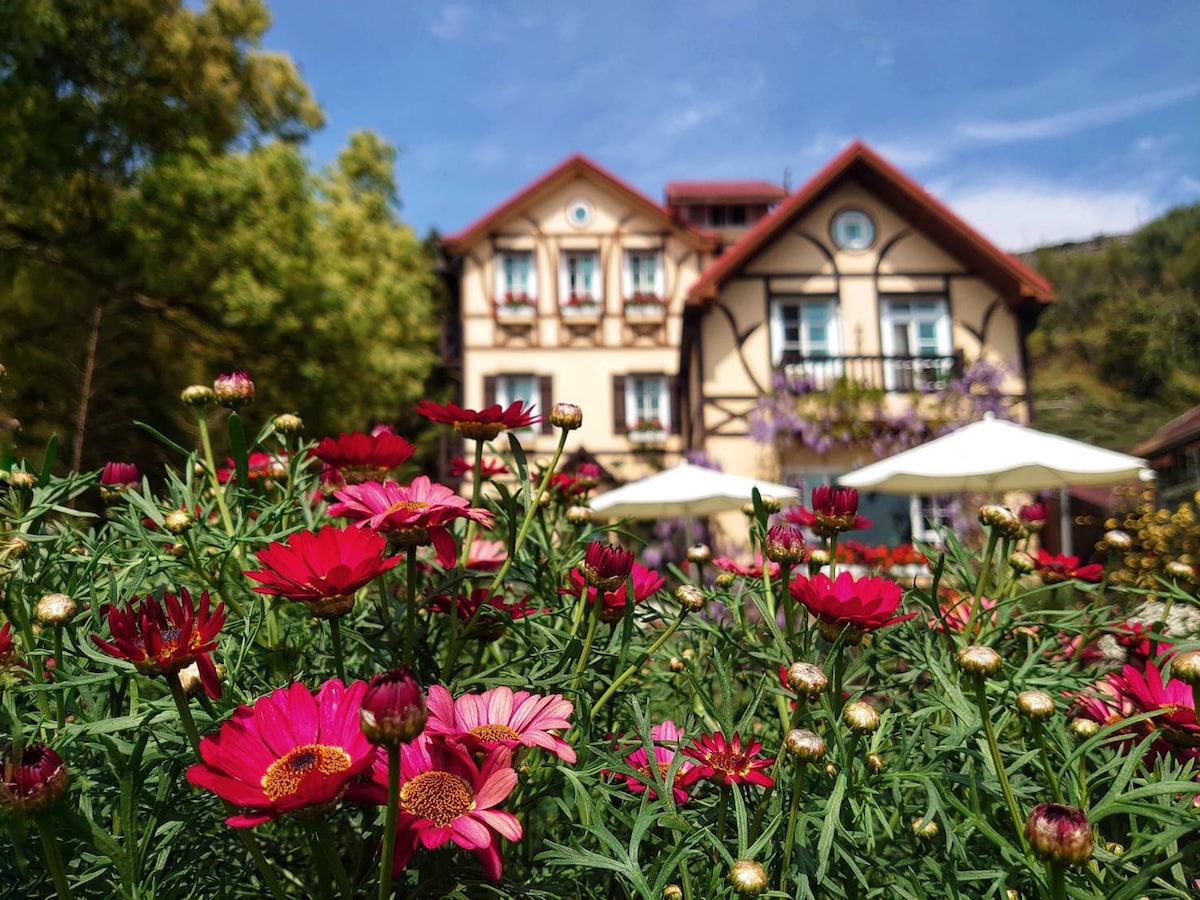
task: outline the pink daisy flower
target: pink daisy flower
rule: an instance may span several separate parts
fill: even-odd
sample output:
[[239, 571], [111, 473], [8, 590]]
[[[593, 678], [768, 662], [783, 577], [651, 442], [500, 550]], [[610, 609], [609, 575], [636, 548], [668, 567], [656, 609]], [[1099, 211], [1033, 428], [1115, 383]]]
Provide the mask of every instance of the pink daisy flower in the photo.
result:
[[681, 753], [698, 761], [696, 768], [689, 773], [688, 784], [704, 778], [725, 785], [731, 785], [744, 782], [770, 788], [774, 783], [771, 777], [762, 771], [774, 765], [774, 758], [758, 757], [763, 745], [757, 740], [749, 739], [744, 747], [738, 731], [728, 739], [720, 732], [695, 738], [689, 746], [682, 749]]
[[[651, 737], [653, 742], [654, 762], [650, 761], [645, 746], [640, 746], [625, 758], [626, 763], [641, 775], [625, 775], [626, 786], [631, 792], [638, 793], [649, 791], [651, 798], [656, 797], [651, 765], [656, 768], [661, 779], [665, 779], [669, 769], [678, 752], [679, 745], [683, 738], [683, 731], [670, 719], [651, 728]], [[688, 794], [686, 787], [690, 780], [687, 776], [695, 766], [690, 761], [684, 761], [677, 770], [671, 789], [675, 803], [680, 804], [687, 800]]]
[[464, 740], [470, 746], [489, 750], [501, 746], [514, 750], [519, 747], [539, 747], [553, 753], [566, 762], [576, 762], [576, 752], [555, 732], [570, 728], [569, 717], [573, 711], [573, 704], [558, 694], [542, 696], [501, 686], [479, 694], [466, 694], [454, 699], [446, 688], [440, 685], [429, 687], [427, 704], [430, 714], [426, 729], [431, 733]]
[[[656, 571], [648, 568], [634, 561], [630, 575], [633, 585], [632, 601], [635, 605], [642, 602], [657, 592], [665, 582], [665, 578]], [[601, 609], [599, 615], [601, 621], [610, 624], [621, 621], [630, 600], [628, 582], [623, 582], [614, 589], [600, 592]], [[560, 594], [578, 597], [585, 582], [585, 575], [577, 568], [569, 572], [570, 586], [560, 589]], [[596, 601], [598, 592], [597, 588], [588, 586], [587, 591], [587, 602], [593, 605]]]

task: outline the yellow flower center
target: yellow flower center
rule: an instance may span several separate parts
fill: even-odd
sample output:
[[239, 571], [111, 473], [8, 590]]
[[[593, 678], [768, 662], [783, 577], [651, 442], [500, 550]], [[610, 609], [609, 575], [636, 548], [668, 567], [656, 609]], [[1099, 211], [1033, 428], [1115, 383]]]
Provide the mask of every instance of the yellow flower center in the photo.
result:
[[412, 500], [399, 500], [388, 507], [384, 513], [390, 513], [402, 511], [407, 512], [414, 512], [428, 508], [428, 504], [420, 501]]
[[520, 740], [520, 735], [507, 725], [499, 724], [484, 724], [471, 729], [469, 733], [486, 742], [491, 742], [511, 740]]
[[285, 796], [296, 793], [305, 779], [315, 772], [324, 775], [334, 775], [348, 770], [351, 765], [351, 757], [342, 747], [314, 744], [307, 744], [295, 748], [271, 764], [261, 778], [261, 786], [267, 797], [273, 801]]
[[474, 795], [469, 785], [453, 774], [442, 771], [432, 771], [419, 774], [401, 787], [400, 806], [411, 814], [421, 819], [428, 819], [441, 828], [474, 809]]
[[[670, 767], [670, 762], [657, 762], [656, 765], [661, 779], [665, 780], [668, 771]], [[640, 767], [638, 770], [647, 777], [647, 783], [650, 783], [652, 778], [650, 765], [648, 764]]]
[[747, 759], [744, 755], [724, 752], [711, 752], [705, 758], [706, 763], [716, 771], [740, 774], [746, 774], [750, 769]]

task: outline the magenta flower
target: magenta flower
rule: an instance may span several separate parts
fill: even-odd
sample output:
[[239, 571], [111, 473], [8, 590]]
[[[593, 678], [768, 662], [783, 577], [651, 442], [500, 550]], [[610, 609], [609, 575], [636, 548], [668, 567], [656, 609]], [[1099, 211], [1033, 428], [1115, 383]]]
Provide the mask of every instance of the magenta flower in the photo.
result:
[[[644, 746], [640, 746], [624, 760], [640, 775], [624, 775], [627, 789], [635, 793], [649, 791], [651, 798], [656, 797], [651, 765], [656, 769], [661, 779], [665, 779], [669, 769], [679, 751], [679, 745], [683, 738], [683, 731], [670, 719], [651, 728], [654, 758], [653, 765]], [[695, 766], [686, 760], [678, 767], [671, 789], [675, 804], [681, 804], [687, 800], [688, 794], [689, 774]]]
[[758, 757], [763, 745], [757, 740], [749, 739], [744, 747], [740, 736], [736, 731], [729, 740], [722, 732], [693, 739], [691, 745], [682, 749], [681, 753], [698, 761], [698, 765], [688, 774], [688, 784], [705, 778], [727, 786], [744, 782], [770, 788], [774, 783], [771, 777], [762, 771], [773, 765], [775, 759]]
[[454, 699], [442, 685], [434, 685], [429, 688], [427, 705], [431, 714], [426, 728], [432, 734], [463, 741], [469, 748], [490, 751], [499, 745], [515, 751], [518, 747], [537, 747], [553, 753], [565, 762], [576, 762], [576, 751], [557, 734], [572, 727], [569, 718], [573, 710], [573, 704], [558, 694], [542, 696], [523, 691], [514, 691], [505, 686], [496, 687], [481, 694], [465, 694]]
[[[630, 601], [629, 585], [627, 581], [611, 590], [600, 592], [594, 587], [587, 587], [587, 604], [595, 604], [599, 592], [601, 606], [599, 617], [601, 621], [611, 624], [621, 620]], [[633, 581], [632, 602], [636, 604], [641, 603], [659, 590], [665, 582], [665, 578], [657, 572], [635, 562], [629, 577]], [[577, 569], [573, 569], [569, 574], [571, 585], [560, 589], [559, 594], [579, 596], [585, 584], [585, 576]]]
[[857, 643], [865, 632], [873, 631], [914, 618], [917, 613], [895, 616], [903, 591], [897, 583], [880, 577], [866, 576], [857, 579], [847, 571], [842, 571], [834, 581], [822, 573], [809, 577], [797, 576], [789, 586], [792, 596], [818, 618], [818, 626], [829, 639], [835, 639], [847, 626], [851, 629], [847, 636], [848, 643]]

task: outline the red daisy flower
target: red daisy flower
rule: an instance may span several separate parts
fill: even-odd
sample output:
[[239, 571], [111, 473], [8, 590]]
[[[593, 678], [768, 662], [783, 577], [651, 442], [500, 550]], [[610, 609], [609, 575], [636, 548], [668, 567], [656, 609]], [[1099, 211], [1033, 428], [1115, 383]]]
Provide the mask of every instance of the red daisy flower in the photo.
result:
[[577, 467], [575, 478], [577, 483], [583, 486], [585, 490], [593, 488], [599, 485], [604, 473], [600, 465], [593, 462], [583, 462]]
[[857, 489], [820, 485], [812, 489], [812, 512], [799, 505], [786, 511], [780, 516], [781, 521], [810, 528], [821, 536], [830, 537], [841, 532], [870, 528], [872, 521], [858, 514], [859, 495]]
[[104, 608], [113, 638], [112, 643], [92, 634], [90, 639], [113, 658], [129, 660], [140, 673], [148, 675], [172, 675], [195, 662], [207, 693], [214, 698], [221, 697], [221, 688], [216, 669], [209, 655], [216, 647], [216, 639], [225, 621], [225, 609], [222, 603], [210, 612], [209, 592], [200, 593], [199, 605], [195, 606], [187, 589], [181, 589], [178, 596], [167, 591], [161, 602], [148, 595], [142, 599], [133, 598], [122, 608], [110, 605]]
[[129, 490], [133, 490], [140, 486], [141, 478], [138, 468], [135, 463], [121, 462], [107, 462], [102, 471], [100, 479], [100, 490], [102, 499], [109, 502], [119, 499], [123, 493]]
[[[281, 450], [274, 453], [270, 453], [263, 451], [253, 451], [249, 453], [247, 458], [248, 476], [251, 482], [268, 479], [283, 479], [287, 473], [287, 453]], [[230, 456], [225, 459], [225, 466], [217, 471], [218, 482], [225, 483], [235, 478], [236, 471], [236, 463]]]
[[773, 765], [774, 758], [755, 758], [763, 747], [757, 740], [749, 739], [744, 749], [739, 733], [735, 732], [729, 741], [722, 732], [693, 739], [691, 746], [681, 749], [681, 753], [698, 761], [699, 765], [688, 773], [688, 784], [705, 778], [728, 786], [744, 782], [767, 787], [773, 786], [773, 778], [761, 771]]
[[[475, 853], [490, 879], [499, 880], [502, 873], [499, 838], [517, 842], [522, 837], [522, 826], [514, 814], [495, 808], [509, 797], [519, 778], [512, 766], [511, 751], [506, 747], [496, 747], [479, 766], [465, 748], [456, 742], [431, 739], [428, 729], [417, 738], [400, 748], [400, 784], [399, 815], [394, 874], [406, 867], [418, 845], [432, 850], [451, 842]], [[380, 789], [386, 793], [387, 775], [386, 762], [380, 764], [378, 756], [372, 775], [377, 797]]]
[[0, 767], [0, 809], [10, 810], [22, 814], [29, 814], [44, 809], [62, 796], [68, 788], [68, 769], [59, 754], [44, 744], [26, 744], [17, 755], [14, 748], [9, 748]]
[[[665, 578], [656, 571], [634, 562], [630, 573], [633, 585], [632, 603], [636, 604], [641, 603], [659, 590], [665, 582]], [[601, 594], [601, 609], [599, 615], [600, 621], [611, 624], [621, 620], [630, 601], [628, 581], [611, 590], [605, 591]], [[572, 585], [560, 589], [559, 594], [579, 596], [586, 582], [583, 574], [578, 568], [572, 570], [569, 574]], [[598, 588], [588, 586], [587, 591], [587, 602], [592, 605], [596, 602]]]
[[12, 637], [12, 627], [11, 622], [5, 622], [3, 626], [0, 626], [0, 669], [8, 668], [12, 666], [19, 665], [19, 661]]
[[340, 800], [360, 774], [370, 769], [375, 759], [375, 749], [360, 728], [360, 705], [368, 684], [358, 681], [346, 687], [338, 678], [324, 682], [315, 697], [303, 684], [296, 683], [259, 698], [252, 707], [241, 705], [215, 735], [204, 736], [199, 747], [202, 761], [191, 766], [186, 773], [188, 781], [248, 811], [226, 818], [228, 826], [252, 827], [287, 813]]
[[420, 400], [415, 407], [416, 412], [437, 423], [451, 425], [465, 438], [486, 441], [492, 440], [505, 430], [522, 428], [540, 423], [545, 417], [533, 415], [533, 407], [519, 400], [504, 408], [498, 403], [479, 411], [466, 409], [452, 403], [438, 404], [428, 400]]
[[1036, 571], [1046, 584], [1059, 583], [1072, 579], [1095, 583], [1100, 581], [1104, 567], [1099, 563], [1080, 566], [1080, 557], [1061, 554], [1051, 555], [1039, 547], [1037, 554]]
[[452, 739], [462, 741], [473, 750], [490, 751], [499, 746], [515, 751], [520, 747], [538, 747], [553, 753], [565, 762], [576, 762], [576, 753], [568, 743], [558, 736], [558, 732], [571, 728], [569, 717], [573, 711], [573, 704], [558, 694], [543, 696], [500, 686], [479, 694], [465, 694], [453, 699], [445, 686], [434, 685], [429, 688], [427, 705], [430, 713], [427, 729], [431, 735], [440, 734]]
[[485, 526], [491, 525], [491, 515], [487, 510], [471, 507], [469, 502], [444, 485], [434, 483], [426, 476], [420, 475], [410, 485], [402, 486], [390, 481], [385, 483], [371, 482], [349, 486], [334, 493], [339, 501], [329, 508], [329, 515], [345, 517], [372, 529], [385, 533], [402, 547], [432, 543], [440, 555], [457, 558], [453, 540], [445, 525], [462, 517]]
[[[501, 475], [508, 474], [509, 470], [502, 460], [491, 457], [485, 457], [482, 461], [480, 469], [482, 478], [486, 479]], [[455, 457], [450, 462], [450, 471], [452, 476], [461, 477], [474, 473], [474, 464], [462, 457]]]
[[584, 559], [578, 567], [586, 582], [593, 587], [608, 590], [617, 586], [629, 576], [634, 562], [634, 553], [618, 546], [598, 541], [592, 541], [586, 547]]
[[389, 472], [410, 459], [415, 451], [415, 447], [405, 439], [389, 432], [368, 435], [360, 432], [343, 433], [336, 438], [326, 437], [310, 451], [313, 456], [340, 472], [346, 483], [357, 484], [368, 481], [383, 481]]
[[[928, 626], [934, 630], [964, 632], [970, 622], [974, 599], [970, 596], [963, 596], [953, 599], [949, 604], [939, 604], [939, 616], [929, 619]], [[979, 611], [976, 615], [975, 630], [977, 635], [985, 620], [995, 627], [999, 618], [995, 601], [980, 596], [979, 601]]]
[[263, 569], [246, 571], [242, 574], [262, 584], [253, 588], [255, 592], [283, 597], [304, 604], [315, 618], [329, 618], [344, 615], [352, 610], [356, 592], [399, 562], [400, 557], [382, 558], [387, 542], [382, 535], [356, 527], [339, 528], [326, 524], [316, 533], [301, 531], [290, 535], [285, 543], [275, 542], [255, 554]]
[[[466, 552], [465, 569], [483, 572], [499, 570], [507, 557], [507, 550], [504, 541], [475, 538]], [[448, 555], [436, 554], [436, 564], [446, 571], [458, 565], [457, 548], [451, 547], [452, 552]]]
[[[490, 594], [487, 588], [475, 588], [467, 595], [459, 595], [457, 599], [457, 617], [464, 624], [473, 623], [467, 636], [486, 642], [495, 641], [504, 634], [510, 621], [518, 619], [540, 612], [549, 612], [548, 608], [529, 608], [530, 596], [524, 596], [519, 600], [507, 601], [503, 594]], [[453, 598], [449, 595], [439, 595], [430, 599], [430, 608], [448, 615], [454, 607]]]
[[[683, 731], [670, 719], [651, 728], [651, 737], [653, 742], [654, 764], [661, 779], [665, 779], [683, 738]], [[650, 759], [644, 746], [640, 746], [624, 760], [640, 775], [623, 775], [630, 791], [637, 793], [648, 791], [652, 799], [656, 797]], [[685, 761], [678, 767], [671, 789], [675, 803], [680, 804], [687, 800], [688, 794], [687, 787], [690, 783], [689, 774], [694, 767], [693, 763]]]
[[866, 576], [856, 579], [848, 571], [844, 571], [833, 581], [821, 572], [809, 578], [802, 575], [795, 578], [789, 586], [792, 596], [818, 618], [818, 627], [827, 638], [834, 640], [848, 625], [847, 643], [856, 643], [861, 640], [863, 633], [896, 624], [915, 617], [916, 613], [899, 616], [894, 615], [900, 603], [902, 590], [897, 583], [880, 577]]
[[1047, 504], [1041, 501], [1019, 507], [1018, 515], [1021, 521], [1031, 532], [1040, 532], [1044, 526], [1049, 514]]
[[[715, 567], [741, 577], [758, 580], [762, 578], [764, 561], [762, 555], [757, 553], [753, 564], [743, 564], [727, 556], [720, 556], [713, 559], [712, 563]], [[768, 572], [771, 578], [776, 578], [780, 575], [781, 569], [779, 563], [769, 561], [766, 563]]]
[[1147, 661], [1144, 672], [1131, 665], [1124, 666], [1120, 673], [1109, 677], [1119, 697], [1131, 704], [1133, 713], [1158, 712], [1162, 714], [1137, 723], [1135, 727], [1146, 733], [1155, 733], [1162, 739], [1155, 747], [1160, 752], [1184, 747], [1191, 751], [1200, 748], [1200, 729], [1192, 688], [1180, 680], [1171, 677], [1164, 682], [1162, 675], [1154, 663]]

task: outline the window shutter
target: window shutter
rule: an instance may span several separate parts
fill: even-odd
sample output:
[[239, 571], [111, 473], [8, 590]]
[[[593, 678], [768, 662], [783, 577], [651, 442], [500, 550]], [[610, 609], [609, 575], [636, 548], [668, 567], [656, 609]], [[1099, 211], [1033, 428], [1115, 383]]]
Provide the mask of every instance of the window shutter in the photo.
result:
[[541, 407], [539, 411], [544, 417], [541, 426], [541, 434], [550, 434], [554, 429], [550, 422], [549, 416], [553, 407], [552, 384], [552, 376], [538, 376], [538, 388]]
[[613, 435], [624, 435], [628, 429], [626, 417], [625, 375], [613, 375], [612, 380], [613, 424]]
[[506, 291], [504, 265], [505, 263], [505, 254], [501, 252], [496, 252], [493, 256], [494, 276], [494, 293], [493, 297], [494, 301], [502, 302], [505, 296]]
[[496, 376], [485, 376], [483, 382], [483, 389], [484, 397], [483, 404], [485, 408], [496, 404]]
[[667, 407], [666, 414], [669, 422], [671, 435], [682, 435], [682, 404], [678, 389], [679, 385], [677, 376], [667, 376]]
[[665, 289], [665, 253], [660, 251], [653, 257], [655, 268], [654, 286], [655, 294], [659, 297], [665, 300], [666, 296]]
[[538, 298], [538, 280], [537, 276], [538, 270], [538, 253], [536, 249], [530, 253], [529, 259], [528, 282], [528, 288], [529, 296], [535, 300]]
[[567, 305], [570, 298], [569, 287], [569, 278], [568, 271], [570, 263], [568, 254], [564, 253], [559, 253], [559, 290], [558, 303], [560, 307]]
[[626, 250], [623, 254], [622, 281], [622, 288], [623, 298], [627, 300], [633, 296], [634, 292], [632, 267], [633, 263], [632, 253]]

